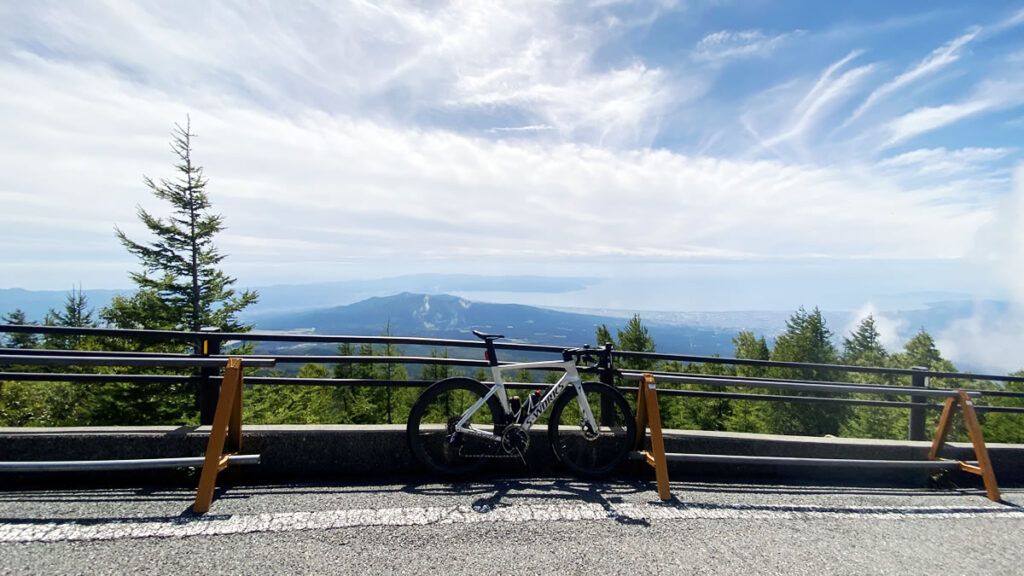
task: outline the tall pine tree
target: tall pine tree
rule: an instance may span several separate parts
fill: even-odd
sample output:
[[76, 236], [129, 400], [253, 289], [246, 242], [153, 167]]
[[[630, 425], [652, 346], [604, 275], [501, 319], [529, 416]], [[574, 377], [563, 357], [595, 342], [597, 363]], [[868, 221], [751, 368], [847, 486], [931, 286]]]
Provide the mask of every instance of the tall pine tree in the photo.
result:
[[213, 242], [216, 234], [223, 230], [223, 216], [209, 212], [212, 206], [206, 191], [207, 181], [201, 167], [192, 162], [192, 141], [194, 137], [188, 120], [184, 128], [177, 124], [172, 134], [171, 148], [178, 161], [175, 166], [177, 178], [156, 181], [144, 176], [144, 183], [155, 196], [171, 204], [171, 215], [163, 219], [139, 207], [137, 215], [154, 238], [145, 242], [135, 242], [120, 228], [115, 227], [117, 237], [129, 252], [139, 258], [143, 271], [130, 274], [139, 291], [131, 297], [117, 297], [101, 314], [109, 323], [126, 328], [155, 328], [196, 331], [209, 325], [232, 333], [246, 328], [236, 320], [237, 313], [258, 300], [257, 293], [247, 290], [237, 293], [231, 286], [237, 281], [217, 268], [224, 258]]

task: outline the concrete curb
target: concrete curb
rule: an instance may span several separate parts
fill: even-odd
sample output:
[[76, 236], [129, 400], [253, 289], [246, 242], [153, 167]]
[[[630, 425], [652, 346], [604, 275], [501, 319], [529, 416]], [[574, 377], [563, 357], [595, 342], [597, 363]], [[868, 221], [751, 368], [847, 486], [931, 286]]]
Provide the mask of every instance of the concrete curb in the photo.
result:
[[[261, 454], [261, 464], [226, 471], [224, 480], [248, 483], [354, 478], [367, 479], [419, 474], [420, 469], [406, 446], [404, 425], [382, 426], [244, 426], [242, 454]], [[210, 427], [112, 427], [108, 428], [0, 428], [0, 461], [67, 460], [87, 460], [200, 456], [205, 452]], [[666, 448], [668, 452], [819, 458], [925, 460], [930, 444], [926, 442], [800, 437], [694, 431], [665, 431]], [[672, 464], [670, 470], [673, 481], [707, 477], [781, 481], [820, 481], [846, 483], [875, 482], [922, 483], [936, 471], [847, 468], [816, 468], [811, 466]], [[90, 480], [123, 484], [194, 482], [194, 472], [164, 470], [126, 473], [10, 473], [0, 476], [0, 486], [21, 486], [39, 483], [70, 484]], [[517, 459], [495, 461], [486, 468], [490, 473], [508, 475], [546, 475], [560, 472], [549, 448], [545, 430], [534, 429], [527, 454], [528, 468]], [[1001, 486], [1024, 485], [1024, 445], [996, 445], [988, 446]], [[950, 443], [943, 455], [949, 458], [974, 460], [970, 444]], [[981, 484], [978, 477], [957, 473], [953, 481], [967, 485]], [[651, 474], [646, 465], [636, 465], [633, 473]]]

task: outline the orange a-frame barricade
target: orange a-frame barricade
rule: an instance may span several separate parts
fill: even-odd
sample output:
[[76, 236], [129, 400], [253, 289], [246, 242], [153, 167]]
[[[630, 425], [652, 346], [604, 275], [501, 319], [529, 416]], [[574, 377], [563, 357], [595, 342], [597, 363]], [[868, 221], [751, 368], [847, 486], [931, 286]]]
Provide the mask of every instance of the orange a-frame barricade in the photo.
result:
[[[211, 506], [217, 475], [230, 465], [256, 464], [261, 459], [259, 455], [238, 455], [241, 447], [242, 392], [243, 388], [243, 358], [234, 357], [228, 359], [223, 378], [205, 457], [194, 457], [110, 460], [54, 461], [0, 461], [0, 472], [19, 473], [74, 471], [110, 471], [203, 466], [192, 512], [201, 514], [207, 512]], [[150, 365], [194, 365], [194, 361], [186, 360], [175, 363], [166, 359], [146, 359]], [[103, 365], [120, 365], [118, 358], [92, 358], [85, 359], [92, 364], [102, 360]], [[245, 360], [254, 365], [274, 365], [272, 360]], [[8, 357], [22, 361], [40, 360], [40, 357]], [[208, 359], [205, 365], [216, 360]]]
[[[655, 377], [644, 373], [639, 387], [636, 418], [637, 437], [635, 449], [637, 455], [655, 469], [658, 493], [662, 500], [671, 500], [667, 461], [690, 461], [744, 463], [800, 464], [807, 465], [821, 464], [858, 466], [943, 467], [956, 467], [961, 470], [982, 476], [988, 499], [999, 502], [1001, 498], [995, 475], [973, 403], [968, 393], [962, 390], [950, 391], [950, 396], [946, 398], [939, 424], [927, 460], [917, 461], [898, 461], [846, 459], [784, 458], [749, 456], [725, 456], [665, 453]], [[978, 464], [940, 458], [939, 454], [944, 446], [953, 418], [958, 411], [962, 413]], [[648, 427], [650, 431], [650, 449], [645, 448]]]
[[[241, 432], [243, 377], [242, 363], [240, 358], [230, 358], [226, 366], [205, 456], [195, 501], [193, 505], [193, 512], [199, 514], [207, 512], [211, 506], [217, 475], [228, 466], [229, 455], [237, 454], [241, 449]], [[225, 446], [229, 452], [225, 454]]]

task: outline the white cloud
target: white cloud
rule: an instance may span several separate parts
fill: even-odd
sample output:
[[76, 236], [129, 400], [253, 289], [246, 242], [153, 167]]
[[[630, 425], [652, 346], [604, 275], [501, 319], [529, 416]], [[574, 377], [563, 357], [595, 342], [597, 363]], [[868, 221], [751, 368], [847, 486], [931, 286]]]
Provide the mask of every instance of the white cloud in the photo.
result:
[[[192, 112], [197, 161], [205, 167], [213, 200], [228, 225], [221, 242], [233, 269], [265, 275], [285, 266], [308, 275], [350, 274], [351, 266], [383, 272], [398, 262], [475, 260], [489, 255], [499, 261], [546, 262], [561, 258], [651, 258], [660, 259], [825, 257], [834, 258], [958, 258], [977, 227], [991, 216], [985, 209], [966, 209], [961, 204], [932, 205], [930, 192], [899, 188], [890, 181], [836, 169], [693, 157], [665, 151], [643, 150], [626, 153], [588, 144], [497, 141], [440, 130], [395, 126], [369, 119], [311, 111], [296, 117], [269, 114], [255, 107], [207, 107]], [[6, 120], [15, 133], [34, 134], [16, 146], [21, 155], [0, 158], [0, 191], [47, 202], [18, 202], [0, 218], [4, 225], [28, 218], [87, 219], [98, 223], [95, 228], [62, 230], [62, 242], [105, 247], [70, 266], [54, 269], [49, 258], [41, 258], [34, 275], [67, 285], [93, 266], [106, 270], [111, 257], [129, 270], [110, 229], [116, 222], [132, 235], [141, 234], [134, 212], [136, 202], [150, 209], [160, 205], [140, 183], [142, 173], [156, 178], [170, 176], [172, 159], [166, 143], [170, 122], [180, 121], [188, 107], [146, 87], [125, 83], [112, 74], [79, 73], [63, 65], [35, 71], [33, 93], [53, 93], [72, 80], [77, 87], [60, 107], [43, 109], [9, 91]], [[24, 238], [30, 245], [53, 233], [51, 229], [25, 229]], [[37, 126], [76, 126], [50, 139]], [[21, 80], [18, 68], [0, 68], [0, 78]], [[60, 170], [50, 169], [55, 159], [75, 159]], [[105, 94], [109, 105], [92, 104], [95, 94]], [[106, 134], [97, 146], [95, 135]]]
[[892, 353], [900, 350], [904, 344], [904, 339], [901, 335], [906, 323], [898, 318], [892, 318], [883, 313], [873, 302], [868, 302], [853, 314], [841, 337], [848, 339], [850, 334], [855, 332], [863, 321], [869, 316], [873, 318], [875, 327], [879, 334], [879, 341], [888, 352]]
[[1024, 23], [1024, 8], [1020, 8], [1016, 12], [1006, 19], [993, 26], [994, 29], [998, 32], [1016, 27]]
[[[903, 180], [916, 181], [920, 178], [937, 179], [941, 178], [949, 185], [951, 177], [960, 177], [971, 178], [976, 189], [981, 179], [993, 172], [1002, 175], [1003, 169], [999, 163], [1010, 155], [1011, 150], [1004, 148], [965, 148], [957, 150], [948, 150], [944, 148], [912, 150], [899, 155], [881, 160], [874, 166]], [[1005, 190], [1005, 180], [1000, 185], [1000, 189]]]
[[969, 32], [934, 50], [918, 64], [895, 78], [872, 91], [865, 101], [859, 106], [844, 124], [848, 124], [856, 119], [879, 102], [909, 85], [927, 76], [934, 74], [957, 61], [960, 57], [962, 48], [974, 39], [981, 32], [978, 27]]
[[979, 230], [975, 241], [974, 258], [989, 265], [998, 283], [994, 288], [1008, 289], [1011, 301], [1006, 309], [993, 309], [989, 306], [977, 306], [972, 316], [955, 322], [935, 339], [941, 350], [956, 363], [993, 368], [1007, 372], [1024, 369], [1024, 358], [1020, 355], [1024, 347], [1024, 278], [1020, 273], [1024, 268], [1024, 163], [1015, 168], [1013, 193], [1001, 199], [996, 207], [992, 224]]
[[[456, 262], [537, 265], [574, 257], [589, 262], [698, 259], [958, 259], [969, 255], [970, 238], [994, 218], [994, 206], [959, 194], [979, 172], [954, 167], [1006, 162], [985, 149], [941, 150], [923, 143], [924, 153], [895, 158], [881, 170], [855, 154], [834, 163], [821, 153], [821, 128], [870, 81], [879, 64], [850, 67], [859, 51], [821, 54], [830, 67], [766, 73], [770, 104], [751, 111], [752, 126], [777, 148], [801, 149], [801, 162], [744, 155], [741, 146], [726, 146], [720, 157], [687, 154], [690, 141], [702, 141], [710, 129], [726, 143], [752, 93], [735, 93], [719, 114], [710, 114], [706, 94], [720, 70], [685, 57], [694, 40], [673, 46], [679, 59], [649, 57], [630, 44], [667, 4], [608, 3], [458, 2], [267, 5], [132, 3], [23, 3], [6, 6], [2, 40], [11, 48], [0, 56], [0, 116], [6, 138], [0, 138], [0, 227], [5, 269], [44, 288], [82, 280], [87, 287], [120, 286], [133, 263], [112, 237], [114, 223], [137, 236], [135, 205], [160, 206], [141, 184], [142, 175], [171, 176], [168, 130], [190, 112], [196, 133], [196, 160], [206, 167], [216, 208], [229, 226], [222, 236], [229, 271], [249, 282], [300, 281], [394, 272], [409, 263], [425, 267]], [[800, 33], [731, 32], [705, 35], [697, 50], [711, 61], [777, 53], [784, 43], [803, 41]], [[955, 191], [906, 178], [944, 160]], [[1009, 102], [1011, 97], [994, 89], [976, 93], [987, 102]], [[673, 142], [662, 149], [649, 149], [657, 134]], [[926, 119], [906, 118], [906, 135]]]
[[980, 84], [970, 98], [955, 104], [947, 104], [938, 106], [922, 107], [895, 119], [885, 127], [889, 137], [883, 147], [890, 147], [927, 133], [981, 114], [1017, 107], [1024, 104], [1024, 82], [990, 81]]
[[999, 315], [981, 314], [958, 320], [936, 337], [936, 347], [942, 351], [943, 355], [959, 366], [983, 367], [984, 370], [1006, 373], [1024, 370], [1024, 360], [1020, 352], [1024, 347], [1024, 309], [1015, 306]]
[[693, 57], [699, 61], [719, 62], [739, 58], [758, 57], [765, 58], [770, 56], [780, 46], [794, 37], [803, 34], [799, 30], [794, 32], [768, 36], [759, 30], [731, 31], [724, 30], [707, 35], [700, 40], [695, 47]]
[[838, 104], [851, 95], [873, 70], [873, 65], [866, 65], [842, 72], [836, 77], [843, 67], [858, 56], [860, 52], [853, 52], [828, 67], [819, 77], [814, 85], [794, 107], [789, 124], [777, 135], [764, 141], [764, 145], [771, 148], [782, 142], [801, 139], [811, 130]]

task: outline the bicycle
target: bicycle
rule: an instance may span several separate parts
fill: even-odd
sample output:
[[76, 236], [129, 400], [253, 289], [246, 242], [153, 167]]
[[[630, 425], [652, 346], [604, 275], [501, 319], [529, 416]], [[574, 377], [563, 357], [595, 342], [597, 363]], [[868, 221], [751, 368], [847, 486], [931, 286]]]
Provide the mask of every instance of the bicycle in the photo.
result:
[[[485, 341], [485, 354], [493, 379], [492, 386], [466, 377], [449, 378], [432, 384], [418, 398], [411, 410], [407, 427], [408, 444], [415, 457], [430, 470], [447, 475], [465, 474], [477, 469], [492, 458], [518, 458], [525, 462], [525, 453], [530, 443], [529, 431], [549, 408], [548, 439], [557, 460], [578, 475], [594, 477], [608, 474], [624, 461], [633, 447], [636, 431], [631, 409], [622, 394], [614, 387], [604, 383], [581, 381], [576, 361], [595, 363], [586, 367], [585, 371], [611, 367], [610, 349], [566, 348], [560, 361], [523, 362], [499, 364], [493, 340], [505, 337], [473, 330], [473, 334]], [[538, 390], [524, 400], [507, 394], [502, 373], [525, 369], [559, 369], [565, 371], [560, 380], [546, 391]]]

